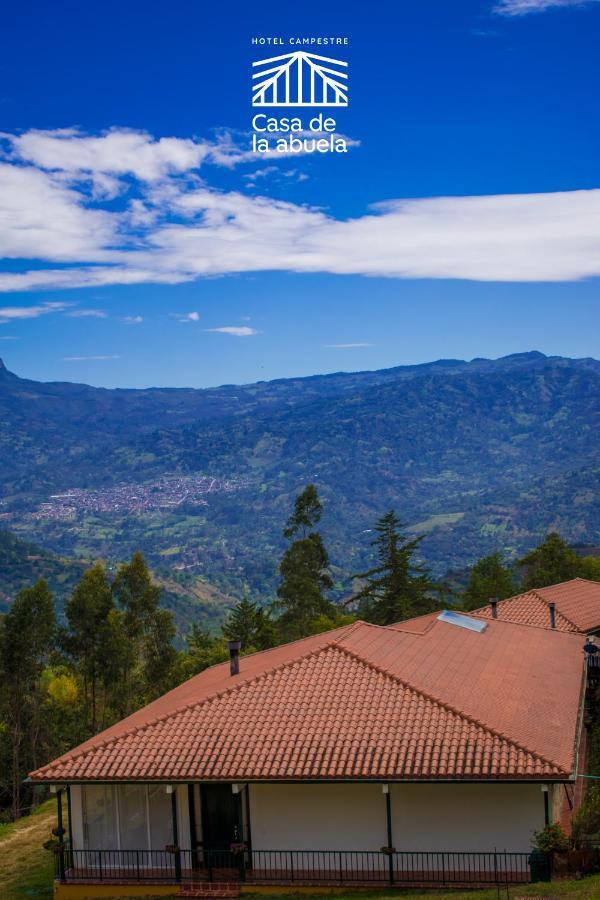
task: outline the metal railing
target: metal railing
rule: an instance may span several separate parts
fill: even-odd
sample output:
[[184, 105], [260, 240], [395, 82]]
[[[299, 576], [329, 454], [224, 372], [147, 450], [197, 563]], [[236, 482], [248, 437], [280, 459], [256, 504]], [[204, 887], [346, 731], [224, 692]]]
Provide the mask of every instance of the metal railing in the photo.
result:
[[[525, 852], [493, 851], [411, 851], [285, 850], [209, 849], [200, 847], [196, 850], [169, 848], [162, 850], [76, 850], [64, 843], [56, 852], [56, 878], [68, 882], [153, 882], [157, 883], [246, 881], [256, 883], [323, 885], [350, 885], [489, 886], [527, 883], [531, 881], [530, 854]], [[551, 875], [549, 858], [547, 876]]]

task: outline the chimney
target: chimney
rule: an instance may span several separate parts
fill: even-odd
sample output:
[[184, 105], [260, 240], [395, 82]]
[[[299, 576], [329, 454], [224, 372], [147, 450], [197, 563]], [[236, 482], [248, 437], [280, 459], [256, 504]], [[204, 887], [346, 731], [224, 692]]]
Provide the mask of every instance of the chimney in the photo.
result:
[[492, 618], [497, 619], [497, 612], [498, 598], [491, 598], [490, 601]]
[[230, 656], [230, 672], [231, 676], [239, 675], [239, 653], [241, 646], [241, 641], [228, 640], [228, 645]]
[[556, 629], [555, 614], [555, 603], [553, 602], [548, 603], [550, 615], [550, 625], [552, 629]]

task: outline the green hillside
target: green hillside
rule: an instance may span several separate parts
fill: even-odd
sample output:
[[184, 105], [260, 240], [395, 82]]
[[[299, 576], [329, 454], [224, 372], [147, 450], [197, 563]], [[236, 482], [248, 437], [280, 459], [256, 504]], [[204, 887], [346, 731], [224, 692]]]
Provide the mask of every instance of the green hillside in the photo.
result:
[[[299, 488], [314, 480], [326, 505], [321, 527], [330, 552], [338, 597], [348, 590], [351, 572], [362, 569], [369, 557], [370, 528], [380, 513], [393, 506], [408, 525], [427, 535], [420, 550], [438, 576], [499, 548], [513, 558], [540, 541], [546, 531], [555, 527], [572, 543], [597, 544], [600, 539], [600, 504], [596, 503], [600, 457], [597, 440], [600, 388], [600, 363], [527, 353], [496, 360], [442, 361], [421, 366], [199, 390], [106, 391], [79, 385], [32, 383], [0, 370], [0, 448], [8, 463], [0, 475], [0, 501], [7, 528], [66, 557], [123, 559], [140, 547], [156, 569], [184, 578], [201, 576], [227, 594], [239, 596], [248, 590], [263, 600], [274, 594], [283, 523]], [[188, 480], [218, 485], [213, 491], [188, 497]], [[67, 500], [51, 496], [68, 491]]]

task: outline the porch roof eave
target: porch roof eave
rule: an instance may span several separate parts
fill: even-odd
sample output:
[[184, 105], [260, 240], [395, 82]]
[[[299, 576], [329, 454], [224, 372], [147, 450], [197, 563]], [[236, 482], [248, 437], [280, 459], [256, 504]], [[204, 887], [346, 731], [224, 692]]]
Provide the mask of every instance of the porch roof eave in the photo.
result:
[[279, 784], [283, 785], [296, 784], [516, 784], [548, 784], [575, 783], [577, 776], [574, 772], [549, 775], [506, 776], [458, 777], [379, 777], [297, 778], [262, 778], [242, 776], [223, 778], [181, 777], [139, 777], [59, 778], [55, 777], [37, 778], [27, 777], [23, 782], [33, 785], [82, 785], [105, 784], [176, 784], [180, 785], [193, 784]]

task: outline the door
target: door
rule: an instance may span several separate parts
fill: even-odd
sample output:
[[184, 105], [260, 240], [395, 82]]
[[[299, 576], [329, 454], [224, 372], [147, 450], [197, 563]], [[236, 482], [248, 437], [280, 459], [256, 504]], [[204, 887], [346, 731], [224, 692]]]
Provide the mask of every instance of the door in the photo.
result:
[[242, 841], [240, 807], [240, 794], [233, 794], [231, 784], [215, 784], [213, 785], [201, 785], [201, 802], [203, 845], [205, 849], [229, 851], [231, 843], [236, 843]]

